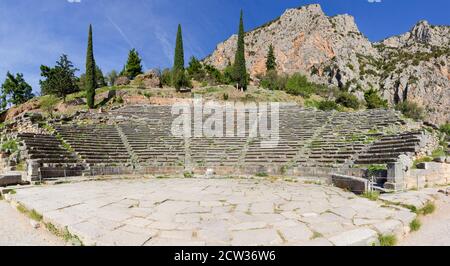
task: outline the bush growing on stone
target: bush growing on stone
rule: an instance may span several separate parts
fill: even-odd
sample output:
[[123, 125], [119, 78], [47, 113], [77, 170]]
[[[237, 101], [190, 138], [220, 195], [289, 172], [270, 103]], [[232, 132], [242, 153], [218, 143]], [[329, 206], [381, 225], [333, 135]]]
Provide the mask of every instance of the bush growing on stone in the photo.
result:
[[324, 111], [328, 111], [337, 110], [339, 109], [339, 105], [335, 102], [334, 101], [330, 101], [326, 100], [327, 101], [322, 101], [318, 103], [318, 109]]
[[449, 136], [450, 136], [450, 123], [447, 123], [445, 124], [440, 127], [440, 131], [444, 133]]
[[11, 154], [17, 151], [18, 151], [18, 145], [15, 139], [9, 139], [1, 145], [1, 151], [6, 153]]
[[413, 119], [417, 121], [424, 119], [424, 108], [420, 107], [417, 103], [406, 101], [396, 105], [395, 109], [402, 112], [402, 114], [409, 118]]
[[346, 92], [341, 92], [343, 93], [340, 93], [336, 100], [336, 103], [340, 104], [345, 107], [354, 109], [358, 109], [360, 105], [358, 98], [354, 95], [350, 93]]
[[364, 96], [366, 103], [368, 109], [387, 108], [388, 106], [387, 100], [382, 99], [378, 94], [376, 90], [372, 89], [369, 90], [364, 93]]

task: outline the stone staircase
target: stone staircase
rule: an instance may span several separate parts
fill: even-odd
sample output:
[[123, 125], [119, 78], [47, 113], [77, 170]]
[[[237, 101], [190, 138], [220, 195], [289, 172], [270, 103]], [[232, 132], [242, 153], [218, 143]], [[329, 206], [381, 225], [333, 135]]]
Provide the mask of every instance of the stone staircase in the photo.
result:
[[422, 133], [418, 132], [408, 132], [406, 133], [398, 134], [396, 135], [384, 136], [379, 140], [373, 143], [366, 152], [358, 156], [354, 164], [370, 165], [371, 164], [384, 164], [396, 161], [398, 157], [402, 154], [413, 154], [417, 151], [417, 147], [420, 142], [419, 136]]
[[74, 150], [82, 159], [84, 163], [90, 166], [95, 165], [127, 165], [131, 164], [131, 159], [118, 131], [113, 125], [99, 124], [101, 125], [64, 125], [56, 126], [55, 128], [58, 133]]

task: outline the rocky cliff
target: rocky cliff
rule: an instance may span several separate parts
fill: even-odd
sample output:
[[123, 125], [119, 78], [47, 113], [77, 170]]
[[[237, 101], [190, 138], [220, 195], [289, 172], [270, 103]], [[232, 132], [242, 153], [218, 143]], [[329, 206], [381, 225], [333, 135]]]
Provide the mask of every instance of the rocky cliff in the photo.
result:
[[[299, 8], [286, 10], [282, 16], [251, 31], [247, 32], [245, 37], [247, 66], [253, 80], [257, 81], [258, 74], [264, 74], [267, 51], [270, 44], [274, 46], [278, 72], [290, 74], [297, 72], [305, 74], [313, 81], [336, 86], [350, 91], [362, 98], [364, 91], [370, 88], [378, 89], [387, 100], [392, 104], [407, 100], [415, 101], [427, 109], [427, 120], [434, 123], [444, 123], [450, 121], [450, 50], [450, 26], [433, 26], [424, 21], [419, 22], [411, 31], [400, 36], [392, 37], [378, 43], [371, 43], [359, 30], [352, 16], [342, 15], [331, 17], [326, 16], [319, 5], [309, 5]], [[237, 37], [235, 34], [227, 40], [219, 44], [214, 52], [203, 61], [221, 69], [234, 61]]]

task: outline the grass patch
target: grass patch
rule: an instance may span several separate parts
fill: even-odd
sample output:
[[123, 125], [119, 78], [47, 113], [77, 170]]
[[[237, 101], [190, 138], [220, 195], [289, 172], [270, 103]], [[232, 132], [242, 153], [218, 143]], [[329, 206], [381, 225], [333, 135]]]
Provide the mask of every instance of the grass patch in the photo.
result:
[[315, 231], [313, 233], [313, 237], [312, 235], [311, 240], [323, 237], [324, 236], [320, 233]]
[[33, 209], [34, 210], [29, 210], [23, 205], [19, 203], [17, 206], [17, 210], [22, 213], [24, 214], [31, 219], [38, 222], [41, 222], [43, 218], [43, 216]]
[[413, 220], [410, 224], [410, 228], [412, 232], [416, 232], [416, 231], [420, 230], [421, 226], [421, 223], [417, 218]]
[[380, 246], [395, 246], [397, 243], [397, 239], [395, 235], [390, 235], [390, 234], [388, 235], [379, 235], [378, 240], [379, 238]]
[[13, 195], [17, 193], [13, 188], [12, 190], [10, 190], [8, 194], [9, 194]]
[[62, 238], [65, 242], [69, 242], [70, 241], [74, 243], [78, 243], [79, 245], [83, 246], [83, 244], [81, 240], [80, 240], [78, 236], [74, 235], [71, 234], [66, 227], [62, 230], [59, 229], [51, 223], [45, 223], [45, 226], [48, 231], [58, 237]]
[[424, 207], [419, 210], [419, 213], [423, 215], [428, 215], [433, 213], [436, 209], [436, 207], [434, 203], [432, 202], [428, 202]]
[[193, 178], [194, 176], [192, 172], [184, 172], [184, 177], [187, 178]]
[[268, 177], [269, 176], [268, 173], [264, 172], [259, 172], [261, 173], [258, 173], [254, 176], [261, 177]]
[[2, 194], [0, 194], [0, 201], [4, 200], [4, 198]]
[[378, 199], [380, 195], [380, 193], [376, 191], [371, 191], [373, 192], [366, 192], [361, 195], [363, 197], [368, 199], [372, 201], [374, 201], [378, 200]]
[[418, 159], [414, 161], [413, 166], [414, 169], [417, 169], [417, 165], [421, 163], [428, 162], [432, 162], [433, 160], [433, 158], [431, 157], [425, 156], [427, 157], [423, 157]]

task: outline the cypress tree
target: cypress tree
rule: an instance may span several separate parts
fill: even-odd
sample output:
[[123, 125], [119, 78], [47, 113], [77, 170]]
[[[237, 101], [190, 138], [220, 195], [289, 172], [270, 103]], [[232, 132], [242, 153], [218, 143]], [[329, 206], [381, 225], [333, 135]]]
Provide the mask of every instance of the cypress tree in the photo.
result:
[[241, 9], [239, 28], [237, 47], [236, 56], [235, 54], [234, 71], [234, 79], [238, 84], [238, 89], [241, 89], [245, 91], [247, 89], [248, 81], [247, 73], [246, 69], [245, 52], [245, 43], [244, 38], [245, 36], [243, 18], [243, 12]]
[[176, 38], [176, 42], [174, 60], [174, 65], [173, 70], [175, 71], [179, 71], [184, 70], [184, 50], [183, 45], [182, 32], [181, 25], [179, 24]]
[[190, 81], [189, 81], [188, 77], [186, 77], [184, 65], [184, 52], [181, 26], [179, 23], [178, 27], [176, 39], [175, 51], [174, 58], [174, 64], [172, 72], [172, 83], [176, 90], [178, 91], [182, 88], [191, 87]]
[[270, 44], [267, 57], [266, 66], [267, 71], [275, 70], [277, 65], [274, 53], [273, 45], [271, 44]]
[[89, 28], [88, 45], [87, 49], [86, 66], [86, 81], [85, 85], [87, 102], [88, 107], [92, 109], [95, 107], [95, 90], [97, 86], [96, 79], [96, 66], [93, 52], [92, 33], [92, 25], [90, 25]]

